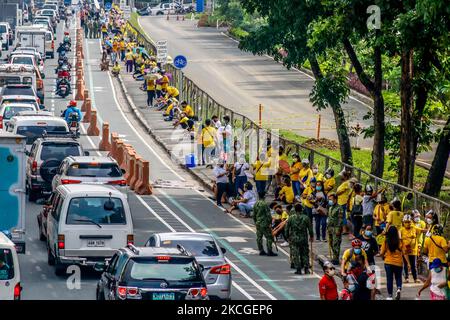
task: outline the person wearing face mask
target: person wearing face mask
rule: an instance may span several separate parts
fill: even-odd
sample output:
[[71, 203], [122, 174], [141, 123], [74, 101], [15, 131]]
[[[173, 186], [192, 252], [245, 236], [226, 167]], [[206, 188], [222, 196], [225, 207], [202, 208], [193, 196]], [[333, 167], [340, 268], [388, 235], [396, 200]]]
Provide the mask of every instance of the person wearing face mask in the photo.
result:
[[366, 185], [365, 189], [365, 193], [363, 197], [362, 207], [363, 211], [362, 216], [362, 223], [365, 225], [373, 225], [373, 221], [374, 209], [376, 205], [376, 201], [375, 200], [377, 197], [379, 193], [374, 191], [371, 185]]
[[382, 245], [380, 254], [384, 260], [384, 265], [386, 273], [386, 277], [387, 285], [388, 296], [386, 300], [393, 300], [393, 287], [394, 275], [396, 280], [397, 290], [395, 299], [400, 301], [400, 297], [402, 286], [402, 280], [403, 258], [403, 250], [401, 241], [400, 241], [398, 229], [393, 225], [389, 227], [386, 233], [386, 239]]
[[423, 253], [428, 256], [428, 260], [430, 263], [437, 258], [441, 260], [443, 264], [448, 264], [446, 255], [449, 250], [450, 245], [450, 241], [448, 242], [443, 236], [443, 227], [440, 225], [434, 225], [431, 230], [430, 236], [425, 238], [423, 249]]
[[400, 238], [402, 243], [403, 251], [403, 262], [405, 278], [405, 283], [409, 283], [409, 270], [412, 274], [414, 282], [418, 283], [420, 282], [417, 278], [417, 270], [416, 265], [417, 261], [418, 231], [412, 223], [412, 219], [410, 215], [404, 215], [403, 220], [403, 225], [400, 231]]
[[412, 212], [414, 219], [414, 224], [415, 228], [419, 231], [418, 234], [418, 247], [417, 249], [419, 254], [422, 250], [424, 239], [424, 232], [428, 231], [427, 230], [426, 227], [426, 223], [421, 218], [420, 212], [418, 210], [414, 209]]
[[390, 203], [390, 210], [386, 218], [386, 224], [385, 233], [387, 229], [388, 231], [390, 227], [391, 226], [395, 226], [398, 231], [400, 229], [402, 225], [402, 221], [404, 214], [401, 210], [401, 201], [396, 198]]
[[416, 297], [420, 298], [422, 291], [429, 287], [430, 291], [431, 300], [446, 300], [447, 291], [449, 290], [448, 283], [447, 279], [449, 279], [448, 269], [444, 263], [438, 258], [435, 258], [430, 265], [430, 271], [427, 279], [423, 285], [419, 290]]
[[360, 232], [363, 222], [362, 223], [363, 207], [362, 184], [356, 183], [354, 186], [353, 191], [353, 195], [351, 198], [351, 218], [353, 229], [353, 237], [351, 238], [357, 237], [360, 233]]
[[379, 247], [377, 242], [373, 235], [372, 225], [365, 225], [362, 227], [362, 231], [361, 233], [358, 237], [359, 240], [361, 240], [361, 248], [363, 249], [367, 256], [368, 264], [371, 266], [375, 266], [375, 257], [378, 253], [379, 251]]
[[348, 278], [347, 276], [342, 278], [343, 283], [343, 287], [344, 287], [341, 291], [339, 295], [339, 300], [341, 300], [348, 301], [353, 300], [352, 290], [354, 290], [354, 284], [350, 285], [349, 276]]
[[336, 181], [334, 177], [334, 172], [333, 168], [329, 167], [325, 172], [324, 179], [324, 190], [325, 194], [327, 194], [333, 190], [336, 184]]
[[351, 180], [348, 171], [341, 171], [341, 183], [337, 189], [336, 193], [337, 197], [337, 201], [338, 205], [342, 208], [343, 216], [344, 234], [348, 234], [349, 230], [347, 223], [347, 215], [348, 203], [353, 190], [354, 185], [357, 181], [353, 177]]
[[331, 262], [325, 260], [323, 267], [324, 274], [319, 283], [319, 292], [321, 300], [338, 300], [338, 295], [337, 286], [334, 278], [335, 272], [335, 268]]
[[323, 174], [319, 172], [319, 168], [318, 164], [314, 164], [312, 167], [313, 178], [314, 177], [315, 177], [317, 181], [322, 180], [324, 179], [324, 175]]
[[228, 172], [222, 159], [219, 159], [219, 161], [217, 165], [214, 169], [214, 175], [216, 179], [216, 188], [217, 192], [216, 199], [216, 204], [221, 208], [223, 208], [222, 202], [222, 197], [227, 191], [229, 187], [228, 180]]
[[316, 240], [321, 242], [321, 235], [323, 242], [327, 242], [326, 238], [327, 218], [327, 199], [325, 194], [323, 191], [323, 183], [320, 179], [316, 184], [316, 189], [314, 194], [315, 198], [313, 209], [313, 216], [315, 220], [315, 226]]
[[302, 193], [301, 198], [302, 196], [302, 204], [306, 213], [311, 220], [313, 219], [312, 212], [313, 206], [315, 201], [315, 197], [316, 179], [313, 177], [310, 182], [308, 186], [306, 187]]
[[302, 165], [298, 153], [293, 153], [292, 157], [293, 159], [292, 166], [291, 164], [290, 171], [290, 179], [291, 177], [293, 191], [295, 196], [300, 196], [300, 189], [299, 173], [302, 167]]
[[334, 265], [339, 265], [340, 249], [342, 238], [343, 216], [343, 212], [341, 207], [337, 203], [337, 198], [335, 193], [331, 192], [327, 195], [328, 199], [328, 217], [327, 221], [328, 237], [329, 250], [331, 261]]
[[389, 213], [389, 204], [387, 203], [387, 199], [384, 193], [385, 192], [382, 192], [378, 194], [377, 199], [377, 203], [374, 209], [373, 214], [373, 218], [376, 232], [377, 236], [382, 234], [383, 231], [385, 227], [387, 214]]
[[244, 186], [247, 182], [247, 176], [246, 172], [250, 169], [250, 165], [246, 162], [245, 155], [246, 154], [241, 154], [237, 163], [234, 164], [233, 169], [233, 174], [236, 194], [238, 194], [239, 190], [243, 190]]
[[302, 167], [299, 172], [298, 180], [300, 183], [300, 194], [302, 194], [305, 189], [309, 186], [310, 181], [313, 177], [313, 174], [311, 168], [310, 170], [309, 161], [306, 157], [301, 161]]
[[431, 231], [434, 226], [439, 224], [439, 219], [438, 215], [433, 211], [435, 210], [429, 210], [425, 215], [425, 220], [427, 227], [426, 237], [428, 237], [431, 235]]
[[261, 153], [259, 157], [252, 167], [253, 169], [257, 192], [260, 193], [266, 193], [266, 186], [268, 179], [269, 181], [269, 176], [268, 171], [271, 165], [270, 159], [269, 157], [268, 161], [265, 153]]
[[369, 267], [367, 255], [365, 251], [361, 249], [362, 245], [362, 241], [358, 239], [354, 239], [351, 244], [352, 248], [345, 250], [343, 256], [342, 255], [341, 270], [341, 274], [342, 276], [346, 276], [349, 272], [351, 264], [356, 262], [356, 260], [358, 256], [362, 256], [364, 261], [364, 267], [368, 269], [369, 269]]

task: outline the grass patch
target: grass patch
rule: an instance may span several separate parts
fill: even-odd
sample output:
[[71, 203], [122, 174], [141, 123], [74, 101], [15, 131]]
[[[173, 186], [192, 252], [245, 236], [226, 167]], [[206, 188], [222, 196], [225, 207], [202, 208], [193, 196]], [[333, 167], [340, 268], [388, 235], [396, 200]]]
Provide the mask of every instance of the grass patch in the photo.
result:
[[229, 29], [229, 34], [238, 40], [240, 40], [246, 37], [249, 33], [241, 28], [237, 27], [238, 28], [233, 27]]

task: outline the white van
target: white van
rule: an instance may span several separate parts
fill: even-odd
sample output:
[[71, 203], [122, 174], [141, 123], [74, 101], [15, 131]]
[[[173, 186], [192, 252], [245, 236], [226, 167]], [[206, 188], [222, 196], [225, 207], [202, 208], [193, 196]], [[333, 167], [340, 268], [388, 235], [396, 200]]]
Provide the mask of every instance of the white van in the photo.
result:
[[20, 300], [21, 294], [22, 289], [20, 285], [20, 273], [18, 256], [15, 248], [15, 244], [2, 232], [0, 230], [0, 301], [5, 300]]
[[67, 265], [74, 264], [87, 265], [92, 266], [99, 262], [109, 261], [118, 249], [134, 242], [132, 219], [130, 210], [126, 195], [111, 186], [83, 184], [66, 184], [56, 188], [50, 211], [47, 218], [47, 227], [48, 265], [55, 265], [55, 274], [64, 276]]
[[22, 135], [26, 137], [26, 146], [32, 145], [37, 138], [41, 137], [45, 130], [48, 134], [55, 133], [68, 133], [69, 129], [67, 123], [64, 119], [60, 117], [38, 116], [13, 116], [7, 126], [6, 131], [16, 134]]

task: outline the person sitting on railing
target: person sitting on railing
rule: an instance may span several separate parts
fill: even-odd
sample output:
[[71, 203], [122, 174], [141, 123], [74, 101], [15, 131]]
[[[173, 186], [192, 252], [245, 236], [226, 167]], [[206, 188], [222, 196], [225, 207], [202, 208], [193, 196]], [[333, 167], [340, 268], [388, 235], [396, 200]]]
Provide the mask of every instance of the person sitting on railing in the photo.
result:
[[117, 76], [116, 77], [120, 74], [121, 67], [118, 62], [119, 61], [116, 61], [113, 67], [111, 73], [112, 71], [113, 76]]
[[176, 128], [180, 125], [183, 129], [187, 129], [189, 131], [191, 131], [192, 130], [194, 125], [194, 121], [188, 118], [186, 114], [187, 113], [182, 112], [179, 120], [176, 120], [173, 125], [175, 129]]
[[165, 95], [167, 99], [172, 98], [178, 99], [179, 97], [179, 91], [176, 87], [170, 86], [169, 86], [164, 90], [163, 88], [163, 92], [165, 92]]
[[168, 101], [167, 104], [168, 106], [166, 110], [163, 114], [164, 117], [165, 115], [165, 121], [171, 121], [174, 119], [176, 112], [180, 110], [178, 107], [178, 100], [175, 99], [175, 98], [171, 98], [166, 100]]

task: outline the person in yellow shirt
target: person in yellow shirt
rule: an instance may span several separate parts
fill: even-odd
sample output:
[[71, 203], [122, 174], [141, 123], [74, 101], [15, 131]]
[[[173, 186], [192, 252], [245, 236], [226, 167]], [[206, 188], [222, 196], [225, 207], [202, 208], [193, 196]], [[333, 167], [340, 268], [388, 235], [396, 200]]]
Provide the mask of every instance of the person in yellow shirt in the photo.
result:
[[132, 73], [133, 72], [134, 60], [133, 53], [131, 49], [128, 49], [125, 55], [126, 70], [128, 73]]
[[195, 115], [194, 112], [193, 108], [185, 101], [184, 101], [182, 102], [181, 103], [181, 107], [183, 112], [185, 112], [190, 119], [193, 119]]
[[168, 99], [173, 97], [174, 98], [178, 99], [179, 95], [179, 90], [176, 88], [172, 86], [169, 86], [165, 89], [161, 89], [166, 92], [166, 98]]
[[403, 252], [402, 243], [399, 237], [399, 232], [397, 228], [393, 225], [389, 227], [386, 233], [386, 238], [381, 247], [380, 255], [384, 260], [384, 265], [386, 273], [386, 277], [387, 285], [388, 296], [387, 300], [393, 300], [393, 286], [394, 276], [396, 282], [397, 290], [395, 298], [399, 301], [402, 288], [402, 280], [403, 258]]
[[166, 121], [172, 121], [174, 117], [176, 108], [178, 108], [178, 102], [176, 99], [172, 98], [173, 99], [168, 99], [167, 102], [168, 106], [163, 115], [166, 117], [165, 120]]
[[290, 168], [290, 179], [291, 177], [293, 191], [295, 196], [299, 196], [301, 195], [301, 191], [299, 177], [299, 173], [302, 167], [302, 165], [298, 153], [293, 153], [292, 156], [293, 160], [292, 164]]
[[252, 166], [253, 167], [254, 175], [255, 182], [258, 194], [259, 195], [264, 195], [265, 193], [266, 185], [269, 178], [268, 171], [271, 165], [270, 159], [267, 159], [266, 155], [265, 153], [261, 153], [258, 159], [256, 160]]
[[202, 143], [203, 164], [210, 165], [211, 165], [212, 161], [211, 162], [213, 152], [215, 149], [216, 145], [215, 140], [217, 135], [217, 131], [215, 127], [211, 126], [211, 120], [206, 118], [205, 123], [201, 133]]
[[120, 73], [121, 67], [118, 62], [117, 60], [111, 70], [111, 71], [114, 76], [118, 76]]
[[421, 218], [420, 212], [417, 209], [412, 210], [415, 228], [417, 229], [418, 233], [418, 241], [417, 239], [418, 245], [418, 253], [420, 254], [421, 251], [423, 246], [424, 240], [424, 234], [426, 231], [426, 223]]
[[302, 203], [305, 212], [311, 220], [312, 221], [313, 221], [312, 210], [314, 205], [315, 199], [316, 183], [316, 179], [313, 177], [310, 181], [308, 185], [304, 190], [301, 195], [302, 199]]
[[337, 197], [337, 203], [342, 209], [343, 214], [343, 218], [344, 234], [349, 232], [349, 229], [347, 221], [348, 202], [353, 191], [353, 188], [357, 181], [354, 177], [350, 179], [349, 173], [344, 170], [341, 174], [341, 180], [342, 182], [337, 189], [336, 193]]
[[299, 172], [298, 175], [298, 179], [300, 183], [300, 194], [304, 193], [303, 192], [308, 186], [313, 175], [312, 171], [309, 166], [309, 160], [306, 158], [301, 160], [302, 167]]
[[153, 102], [156, 97], [156, 79], [154, 76], [154, 74], [149, 74], [144, 77], [145, 82], [146, 86], [147, 98], [147, 105], [148, 107], [152, 107], [153, 106]]
[[169, 79], [167, 75], [166, 74], [165, 70], [161, 70], [161, 72], [160, 72], [162, 77], [160, 81], [161, 87], [161, 91], [163, 91], [167, 92], [167, 91], [169, 84]]
[[324, 186], [324, 193], [327, 194], [333, 190], [336, 184], [336, 182], [334, 176], [334, 169], [330, 167], [325, 172], [324, 179], [325, 177]]
[[290, 178], [286, 177], [283, 182], [283, 185], [281, 189], [278, 194], [278, 198], [281, 202], [282, 201], [287, 204], [291, 204], [294, 202], [294, 198], [295, 198], [291, 182]]
[[364, 262], [364, 266], [369, 270], [369, 266], [368, 259], [366, 252], [361, 248], [362, 246], [362, 241], [359, 239], [355, 239], [351, 241], [352, 248], [345, 250], [342, 257], [341, 264], [341, 275], [345, 277], [349, 271], [351, 264], [356, 262], [358, 255], [362, 257]]
[[378, 235], [382, 234], [386, 224], [386, 219], [387, 215], [389, 212], [389, 205], [387, 201], [386, 197], [384, 193], [382, 193], [377, 196], [377, 204], [374, 208], [373, 217], [374, 223], [376, 230], [376, 234]]
[[447, 263], [447, 259], [446, 255], [449, 250], [450, 245], [450, 241], [448, 242], [443, 236], [443, 227], [440, 225], [434, 225], [431, 231], [430, 236], [425, 238], [424, 245], [422, 251], [428, 258], [430, 264], [434, 259], [438, 258], [445, 264]]
[[404, 215], [403, 220], [403, 225], [400, 229], [400, 238], [402, 243], [403, 253], [403, 260], [405, 279], [405, 283], [409, 283], [409, 272], [410, 270], [413, 277], [414, 282], [419, 283], [417, 276], [417, 271], [416, 264], [418, 252], [418, 231], [413, 224], [413, 218], [409, 215]]
[[401, 227], [404, 214], [401, 210], [401, 201], [397, 199], [394, 199], [390, 204], [390, 210], [386, 218], [386, 227], [385, 231], [390, 229], [388, 228], [393, 225], [394, 226], [399, 230]]
[[313, 178], [314, 176], [316, 179], [316, 181], [322, 181], [324, 180], [324, 176], [323, 174], [319, 172], [319, 168], [318, 164], [314, 164], [312, 167]]
[[173, 123], [174, 128], [176, 128], [179, 126], [180, 126], [184, 129], [192, 130], [194, 123], [192, 120], [187, 117], [185, 113], [181, 113], [180, 118], [179, 120], [175, 121], [174, 125]]
[[106, 38], [108, 34], [108, 30], [106, 24], [103, 24], [101, 28], [102, 36], [103, 40], [104, 39]]

